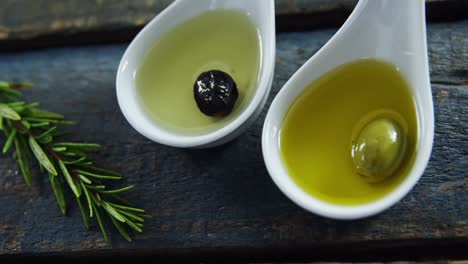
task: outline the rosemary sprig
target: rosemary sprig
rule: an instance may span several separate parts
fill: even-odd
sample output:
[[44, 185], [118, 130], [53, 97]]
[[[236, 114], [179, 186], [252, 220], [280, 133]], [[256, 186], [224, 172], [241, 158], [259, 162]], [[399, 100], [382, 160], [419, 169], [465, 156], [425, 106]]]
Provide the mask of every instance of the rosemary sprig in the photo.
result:
[[80, 208], [85, 226], [88, 230], [90, 219], [95, 217], [105, 240], [109, 239], [104, 224], [103, 215], [107, 215], [116, 228], [126, 240], [132, 241], [125, 226], [141, 233], [144, 219], [149, 217], [144, 210], [130, 205], [120, 195], [132, 189], [133, 185], [117, 189], [109, 190], [105, 186], [106, 181], [123, 179], [122, 174], [93, 166], [89, 158], [88, 153], [99, 149], [101, 145], [90, 143], [61, 142], [57, 140], [66, 133], [58, 131], [57, 125], [71, 125], [75, 123], [64, 119], [63, 115], [39, 109], [39, 103], [27, 103], [18, 99], [21, 95], [20, 88], [32, 87], [32, 83], [11, 83], [0, 81], [0, 129], [5, 136], [5, 143], [2, 150], [3, 154], [14, 148], [20, 169], [27, 185], [31, 186], [31, 177], [30, 168], [32, 160], [36, 160], [41, 171], [48, 173], [50, 182], [61, 212], [65, 215], [67, 211], [66, 202], [64, 194], [64, 184], [73, 193]]

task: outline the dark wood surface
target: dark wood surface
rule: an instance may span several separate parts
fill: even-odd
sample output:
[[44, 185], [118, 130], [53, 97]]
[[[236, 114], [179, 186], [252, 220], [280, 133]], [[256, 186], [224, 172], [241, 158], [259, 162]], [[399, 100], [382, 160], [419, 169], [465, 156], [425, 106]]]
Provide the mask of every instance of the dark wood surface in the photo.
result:
[[[65, 45], [77, 45], [93, 43], [103, 43], [128, 41], [149, 21], [172, 2], [172, 0], [23, 0], [1, 0], [0, 5], [0, 50], [10, 49], [21, 49], [35, 47], [45, 47]], [[290, 31], [307, 30], [328, 27], [337, 27], [342, 24], [356, 4], [358, 0], [276, 0], [277, 31]], [[427, 17], [430, 22], [464, 19], [468, 19], [468, 0], [427, 0]]]
[[256, 123], [235, 141], [217, 148], [204, 150], [192, 150], [172, 148], [154, 143], [139, 135], [124, 119], [117, 105], [115, 94], [115, 73], [120, 58], [126, 48], [126, 44], [38, 50], [26, 52], [0, 53], [0, 79], [33, 81], [37, 88], [25, 92], [28, 99], [42, 102], [48, 109], [63, 113], [70, 119], [78, 122], [71, 139], [79, 141], [93, 141], [104, 146], [102, 151], [94, 155], [96, 162], [127, 174], [126, 184], [136, 184], [136, 189], [128, 197], [149, 211], [154, 217], [147, 221], [143, 233], [136, 235], [133, 243], [125, 242], [114, 229], [108, 243], [103, 240], [96, 224], [92, 224], [91, 231], [85, 230], [78, 207], [70, 201], [69, 216], [62, 217], [46, 177], [34, 169], [32, 189], [26, 186], [12, 157], [0, 156], [0, 254], [26, 255], [31, 254], [74, 254], [129, 255], [136, 254], [192, 257], [209, 256], [267, 259], [274, 257], [313, 259], [365, 259], [375, 255], [392, 259], [400, 257], [467, 258], [468, 237], [468, 20], [450, 23], [432, 24], [428, 25], [428, 37], [432, 88], [435, 106], [436, 126], [433, 153], [425, 173], [414, 189], [400, 202], [385, 212], [373, 217], [356, 221], [338, 221], [321, 218], [303, 210], [286, 198], [272, 182], [265, 168], [261, 152], [260, 136], [264, 117], [272, 99], [289, 77], [332, 36], [336, 29], [297, 33], [277, 34], [277, 55], [274, 84], [267, 105]]

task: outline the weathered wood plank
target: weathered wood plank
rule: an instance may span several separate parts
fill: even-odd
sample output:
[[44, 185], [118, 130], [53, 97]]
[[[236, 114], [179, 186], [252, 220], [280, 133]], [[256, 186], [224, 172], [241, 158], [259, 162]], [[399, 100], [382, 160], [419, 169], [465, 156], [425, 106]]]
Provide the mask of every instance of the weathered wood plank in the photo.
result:
[[428, 168], [418, 184], [402, 201], [382, 214], [367, 219], [343, 222], [326, 219], [310, 214], [296, 206], [283, 195], [270, 180], [262, 159], [260, 139], [263, 120], [273, 97], [295, 70], [321, 47], [334, 33], [336, 29], [312, 32], [279, 34], [277, 38], [277, 61], [273, 88], [266, 107], [255, 124], [235, 141], [215, 149], [203, 150], [177, 149], [156, 144], [142, 137], [130, 127], [121, 114], [116, 102], [114, 81], [117, 65], [126, 45], [114, 45], [55, 49], [17, 53], [0, 53], [0, 79], [34, 81], [38, 88], [25, 92], [29, 99], [43, 102], [48, 109], [64, 113], [70, 119], [80, 122], [70, 139], [92, 141], [105, 145], [103, 151], [95, 155], [97, 162], [123, 172], [128, 176], [126, 182], [138, 186], [129, 197], [148, 210], [154, 217], [147, 222], [144, 233], [137, 236], [135, 242], [127, 243], [112, 231], [110, 243], [104, 242], [95, 223], [90, 231], [85, 231], [78, 208], [71, 201], [68, 217], [62, 217], [49, 186], [48, 178], [34, 170], [32, 189], [27, 189], [12, 157], [0, 156], [0, 207], [3, 212], [0, 217], [0, 253], [105, 252], [110, 254], [116, 250], [140, 250], [137, 252], [173, 252], [170, 254], [193, 254], [225, 249], [252, 254], [298, 253], [293, 248], [304, 250], [339, 250], [345, 255], [347, 245], [354, 245], [365, 253], [363, 248], [400, 247], [413, 243], [420, 245], [427, 241], [441, 240], [434, 245], [458, 245], [458, 249], [468, 245], [468, 69], [468, 21], [454, 23], [429, 25], [428, 32], [432, 87], [435, 105], [436, 129], [433, 153]]
[[[171, 0], [119, 0], [64, 0], [60, 1], [48, 0], [1, 0], [0, 5], [0, 49], [16, 49], [32, 47], [45, 47], [53, 45], [71, 45], [120, 41], [128, 41], [150, 20], [173, 1]], [[277, 30], [282, 31], [293, 31], [329, 27], [336, 27], [342, 24], [356, 4], [357, 0], [275, 0], [277, 17]], [[462, 0], [427, 0], [427, 16], [430, 21], [447, 21], [468, 18], [468, 1]]]

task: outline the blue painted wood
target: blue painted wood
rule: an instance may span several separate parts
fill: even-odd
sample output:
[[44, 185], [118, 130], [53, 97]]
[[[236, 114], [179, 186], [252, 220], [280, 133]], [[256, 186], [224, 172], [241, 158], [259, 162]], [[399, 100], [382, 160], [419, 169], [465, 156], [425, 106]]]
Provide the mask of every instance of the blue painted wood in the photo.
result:
[[33, 170], [33, 188], [27, 188], [18, 172], [18, 168], [12, 157], [0, 156], [0, 253], [6, 254], [65, 252], [115, 252], [119, 249], [136, 249], [142, 252], [185, 252], [200, 249], [210, 252], [220, 249], [233, 249], [246, 254], [274, 254], [278, 251], [296, 248], [307, 249], [345, 245], [355, 245], [361, 249], [389, 241], [388, 247], [401, 247], [412, 241], [419, 245], [441, 239], [441, 245], [451, 245], [449, 241], [462, 241], [466, 247], [468, 238], [468, 92], [468, 21], [429, 25], [428, 36], [432, 87], [435, 105], [436, 129], [433, 153], [426, 172], [414, 189], [397, 205], [377, 216], [357, 221], [336, 221], [322, 218], [306, 212], [289, 201], [274, 185], [265, 169], [261, 152], [260, 137], [263, 120], [272, 99], [289, 77], [332, 36], [336, 29], [311, 32], [278, 34], [277, 39], [277, 57], [273, 88], [266, 107], [255, 124], [235, 141], [215, 149], [201, 150], [176, 149], [154, 143], [141, 136], [129, 126], [118, 109], [115, 93], [115, 77], [117, 65], [127, 45], [111, 45], [50, 49], [12, 53], [0, 53], [0, 79], [33, 81], [38, 87], [24, 92], [29, 100], [43, 102], [44, 107], [64, 114], [70, 119], [78, 122], [70, 139], [97, 142], [104, 146], [102, 151], [94, 155], [97, 163], [122, 172], [127, 176], [126, 183], [137, 185], [129, 198], [155, 216], [146, 222], [144, 232], [138, 235], [133, 243], [126, 243], [114, 229], [108, 242], [103, 241], [96, 223], [91, 224], [91, 231], [85, 231], [78, 207], [71, 202], [68, 217], [61, 216], [46, 176]]
[[[0, 50], [14, 50], [43, 47], [70, 45], [123, 42], [132, 39], [143, 26], [170, 4], [174, 0], [155, 0], [137, 1], [123, 0], [119, 1], [111, 0], [65, 0], [61, 1], [41, 0], [1, 0], [0, 5]], [[277, 31], [303, 31], [322, 28], [339, 27], [346, 19], [358, 1], [351, 0], [275, 0], [276, 21]], [[466, 19], [468, 18], [468, 0], [426, 0], [426, 14], [428, 21], [434, 22], [439, 21], [445, 22]]]

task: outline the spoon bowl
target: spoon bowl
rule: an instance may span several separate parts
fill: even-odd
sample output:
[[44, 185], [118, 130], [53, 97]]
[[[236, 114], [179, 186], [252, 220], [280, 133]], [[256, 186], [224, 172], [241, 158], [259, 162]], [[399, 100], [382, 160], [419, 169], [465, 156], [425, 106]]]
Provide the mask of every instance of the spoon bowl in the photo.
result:
[[[200, 0], [196, 1], [182, 0], [176, 0], [168, 7], [145, 26], [129, 45], [122, 58], [117, 72], [116, 85], [117, 99], [122, 112], [129, 123], [141, 134], [154, 141], [167, 145], [177, 147], [196, 147], [200, 148], [217, 146], [233, 139], [245, 130], [259, 115], [264, 105], [269, 93], [273, 77], [275, 58], [275, 16], [273, 0]], [[164, 126], [153, 120], [145, 112], [138, 98], [135, 82], [135, 73], [147, 53], [159, 38], [176, 26], [202, 13], [217, 9], [234, 9], [243, 12], [249, 16], [256, 27], [260, 38], [260, 67], [257, 85], [253, 96], [245, 108], [238, 116], [221, 128], [202, 134], [194, 135], [172, 132]], [[186, 48], [190, 48], [189, 43]]]
[[[297, 204], [309, 211], [322, 216], [338, 219], [356, 219], [376, 214], [390, 207], [404, 197], [416, 183], [422, 175], [430, 157], [433, 141], [434, 128], [433, 105], [430, 84], [426, 40], [425, 13], [424, 0], [361, 0], [345, 23], [331, 39], [291, 77], [278, 94], [271, 105], [264, 124], [262, 139], [263, 154], [267, 168], [273, 180], [284, 194]], [[318, 199], [304, 192], [291, 178], [281, 157], [279, 139], [282, 123], [289, 108], [308, 85], [329, 71], [345, 63], [364, 58], [372, 58], [389, 62], [395, 65], [403, 76], [408, 82], [415, 100], [419, 130], [415, 162], [410, 173], [400, 185], [387, 195], [376, 201], [362, 205], [344, 206], [331, 204]]]

